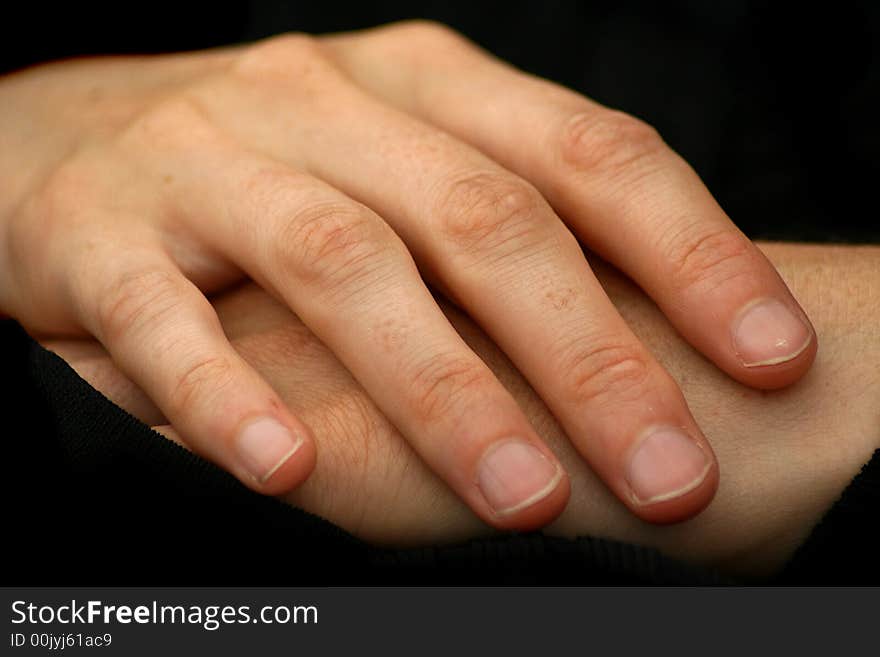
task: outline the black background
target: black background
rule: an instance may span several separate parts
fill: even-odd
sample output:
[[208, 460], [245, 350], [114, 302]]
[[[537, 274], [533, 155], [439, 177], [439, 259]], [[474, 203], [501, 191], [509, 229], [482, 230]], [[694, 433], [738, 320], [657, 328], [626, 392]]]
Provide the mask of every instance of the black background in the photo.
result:
[[147, 2], [92, 6], [87, 3], [21, 3], [6, 10], [2, 23], [3, 63], [7, 70], [41, 60], [86, 53], [175, 51], [254, 39], [287, 30], [322, 32], [361, 28], [403, 18], [432, 18], [451, 25], [500, 56], [529, 71], [556, 80], [609, 105], [639, 116], [658, 128], [665, 140], [693, 165], [734, 221], [754, 238], [854, 242], [880, 242], [880, 228], [875, 207], [876, 154], [880, 151], [880, 10], [877, 3], [772, 3], [726, 0], [711, 2], [654, 2], [627, 0], [584, 2], [461, 2], [445, 1], [352, 3], [324, 0], [320, 2], [243, 2], [194, 7], [189, 3]]

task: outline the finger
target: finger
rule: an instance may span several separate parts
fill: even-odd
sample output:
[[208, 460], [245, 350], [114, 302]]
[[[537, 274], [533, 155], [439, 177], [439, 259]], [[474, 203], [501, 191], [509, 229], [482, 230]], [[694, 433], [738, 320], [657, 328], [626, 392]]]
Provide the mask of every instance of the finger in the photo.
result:
[[684, 337], [735, 379], [758, 388], [777, 388], [794, 382], [806, 372], [817, 353], [816, 335], [808, 319], [769, 261], [731, 222], [690, 167], [666, 145], [651, 128], [627, 115], [609, 110], [555, 84], [523, 74], [490, 57], [447, 29], [423, 24], [406, 25], [327, 39], [339, 63], [363, 86], [412, 113], [460, 137], [535, 185], [588, 246], [630, 275], [654, 299]]
[[[274, 104], [286, 127], [267, 116], [247, 121], [276, 134], [273, 145], [264, 141], [260, 145], [301, 164], [321, 178], [379, 212], [414, 253], [424, 272], [476, 318], [541, 393], [583, 455], [626, 505], [643, 518], [658, 522], [678, 520], [694, 514], [707, 504], [716, 490], [717, 470], [712, 452], [691, 416], [677, 386], [628, 328], [595, 279], [576, 240], [532, 185], [506, 171], [474, 149], [406, 115], [382, 105], [350, 86], [334, 90], [332, 107], [325, 103], [317, 113], [294, 96], [279, 92]], [[302, 242], [302, 228], [293, 236]], [[402, 298], [416, 298], [413, 291]]]
[[320, 181], [269, 160], [220, 150], [202, 154], [203, 163], [179, 168], [194, 172], [180, 180], [180, 199], [202, 199], [196, 215], [189, 218], [199, 238], [230, 259], [291, 308], [331, 348], [430, 467], [485, 521], [502, 528], [533, 528], [547, 523], [560, 512], [568, 496], [568, 482], [553, 453], [542, 443], [509, 393], [456, 333], [432, 299], [403, 243], [377, 215]]
[[70, 294], [83, 325], [100, 340], [121, 370], [145, 391], [194, 451], [222, 466], [259, 493], [280, 494], [304, 480], [315, 465], [315, 448], [308, 429], [291, 414], [270, 387], [231, 347], [209, 302], [196, 287], [179, 272], [171, 261], [157, 254], [159, 245], [131, 248], [123, 259], [116, 251], [92, 253], [89, 266], [76, 269], [86, 274], [72, 277]]

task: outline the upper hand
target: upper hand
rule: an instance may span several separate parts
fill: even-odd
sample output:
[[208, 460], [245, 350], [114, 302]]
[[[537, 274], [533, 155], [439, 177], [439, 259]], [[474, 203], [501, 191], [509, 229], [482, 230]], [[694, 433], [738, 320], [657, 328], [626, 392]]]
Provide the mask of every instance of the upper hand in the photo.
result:
[[716, 491], [716, 459], [673, 380], [624, 322], [592, 274], [577, 238], [624, 271], [648, 293], [685, 338], [732, 377], [755, 388], [781, 387], [801, 377], [815, 357], [816, 339], [808, 320], [772, 266], [727, 218], [690, 168], [645, 124], [545, 81], [516, 72], [439, 25], [411, 23], [330, 37], [284, 36], [244, 47], [175, 56], [75, 61], [24, 71], [0, 82], [1, 176], [10, 183], [0, 203], [0, 307], [37, 334], [92, 334], [147, 394], [193, 449], [227, 468], [256, 491], [279, 493], [303, 480], [315, 464], [314, 438], [259, 374], [231, 346], [205, 296], [248, 275], [286, 304], [330, 348], [422, 458], [483, 520], [498, 527], [525, 529], [547, 523], [563, 509], [570, 489], [563, 469], [507, 390], [457, 333], [434, 301], [422, 276], [469, 313], [527, 377], [591, 467], [635, 514], [657, 523], [682, 519], [702, 509]]

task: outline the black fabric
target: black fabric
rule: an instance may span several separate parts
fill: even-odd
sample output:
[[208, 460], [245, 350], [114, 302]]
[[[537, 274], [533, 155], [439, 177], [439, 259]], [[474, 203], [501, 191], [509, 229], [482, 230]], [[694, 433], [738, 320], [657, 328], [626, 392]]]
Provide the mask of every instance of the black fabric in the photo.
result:
[[[850, 2], [791, 11], [781, 6], [728, 0], [713, 3], [616, 1], [519, 3], [373, 2], [354, 6], [329, 0], [322, 2], [238, 2], [211, 9], [161, 2], [119, 5], [5, 4], [0, 21], [0, 72], [51, 59], [85, 54], [176, 51], [249, 40], [290, 29], [319, 32], [358, 28], [410, 17], [432, 18], [450, 24], [505, 59], [649, 121], [691, 163], [735, 221], [752, 237], [819, 241], [880, 242], [874, 204], [875, 155], [880, 146], [876, 107], [880, 80], [880, 5]], [[8, 486], [4, 538], [7, 584], [136, 584], [533, 583], [724, 583], [724, 577], [667, 559], [654, 550], [586, 537], [575, 541], [525, 535], [407, 551], [373, 549], [322, 520], [247, 491], [226, 474], [164, 440], [103, 398], [61, 361], [31, 340], [13, 321], [0, 322], [0, 365], [3, 369], [5, 423], [21, 425], [5, 431], [4, 486]], [[878, 542], [866, 530], [877, 516], [880, 458], [876, 455], [778, 578], [782, 583], [880, 583]]]
[[[19, 430], [6, 432], [8, 533], [4, 548], [7, 584], [49, 584], [252, 585], [407, 584], [731, 584], [737, 582], [718, 573], [669, 559], [651, 548], [588, 537], [571, 540], [531, 534], [472, 541], [465, 544], [401, 550], [373, 548], [322, 519], [250, 491], [226, 473], [158, 435], [97, 392], [56, 355], [44, 349], [11, 320], [0, 322], [0, 362], [4, 363], [4, 379], [17, 384], [3, 395], [10, 403], [4, 416], [25, 418]], [[880, 542], [867, 531], [880, 508], [880, 454], [876, 454], [777, 579], [781, 583], [880, 584]]]

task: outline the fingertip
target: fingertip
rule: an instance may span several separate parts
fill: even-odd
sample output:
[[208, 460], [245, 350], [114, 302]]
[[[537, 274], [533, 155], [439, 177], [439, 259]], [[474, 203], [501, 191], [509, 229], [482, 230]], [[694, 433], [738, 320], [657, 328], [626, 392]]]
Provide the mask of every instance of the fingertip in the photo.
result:
[[814, 361], [818, 350], [818, 343], [815, 330], [803, 311], [792, 301], [787, 303], [774, 299], [757, 299], [744, 306], [739, 312], [733, 323], [732, 342], [737, 361], [734, 377], [749, 386], [767, 390], [783, 388], [796, 382], [808, 372]]
[[541, 446], [517, 440], [510, 440], [490, 447], [484, 455], [478, 470], [477, 487], [481, 494], [483, 503], [479, 507], [489, 507], [484, 515], [487, 522], [498, 529], [506, 530], [527, 531], [537, 529], [553, 521], [562, 511], [567, 503], [570, 493], [570, 485], [567, 474], [553, 454]]
[[243, 422], [234, 439], [233, 445], [241, 481], [259, 493], [274, 495], [285, 493], [305, 481], [313, 470], [316, 462], [316, 452], [314, 440], [306, 427], [297, 421], [285, 421], [271, 416], [263, 416]]
[[643, 520], [656, 524], [668, 524], [686, 520], [700, 513], [713, 500], [718, 484], [718, 464], [713, 452], [705, 440], [697, 440], [679, 427], [656, 427], [634, 444], [625, 471], [625, 476], [628, 492], [623, 498], [635, 515]]
[[554, 488], [541, 500], [509, 516], [497, 516], [492, 523], [498, 529], [523, 532], [537, 530], [551, 523], [560, 515], [567, 505], [570, 495], [570, 482], [566, 473], [562, 470], [559, 480]]
[[810, 370], [818, 352], [818, 345], [815, 336], [810, 343], [792, 360], [782, 363], [754, 368], [744, 368], [736, 378], [741, 382], [753, 388], [761, 390], [775, 390], [785, 388], [794, 384], [804, 377]]
[[662, 525], [673, 524], [686, 521], [698, 515], [709, 506], [716, 494], [719, 482], [719, 468], [717, 462], [713, 459], [702, 481], [692, 489], [676, 497], [647, 504], [642, 504], [637, 501], [633, 502], [630, 507], [634, 514], [641, 519], [652, 524]]
[[316, 450], [314, 441], [310, 439], [304, 439], [300, 447], [275, 470], [272, 475], [259, 485], [259, 492], [269, 495], [280, 495], [288, 492], [303, 484], [313, 472], [316, 464]]

